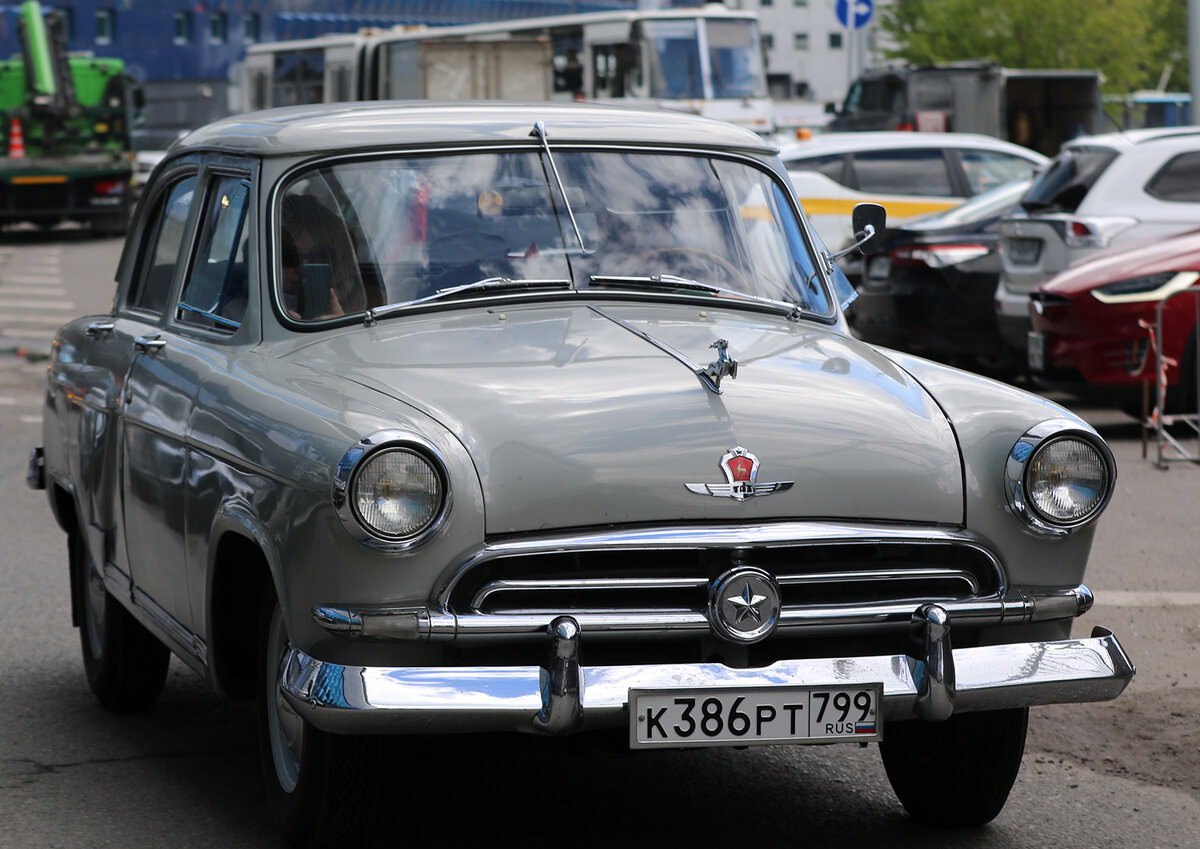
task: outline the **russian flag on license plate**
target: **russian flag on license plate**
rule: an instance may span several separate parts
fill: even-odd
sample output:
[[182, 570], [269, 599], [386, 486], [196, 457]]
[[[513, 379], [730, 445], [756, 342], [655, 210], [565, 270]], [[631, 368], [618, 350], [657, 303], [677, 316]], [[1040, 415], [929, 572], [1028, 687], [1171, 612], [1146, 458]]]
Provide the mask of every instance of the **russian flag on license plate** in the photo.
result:
[[876, 726], [874, 722], [861, 722], [855, 724], [855, 734], [874, 734], [876, 730]]

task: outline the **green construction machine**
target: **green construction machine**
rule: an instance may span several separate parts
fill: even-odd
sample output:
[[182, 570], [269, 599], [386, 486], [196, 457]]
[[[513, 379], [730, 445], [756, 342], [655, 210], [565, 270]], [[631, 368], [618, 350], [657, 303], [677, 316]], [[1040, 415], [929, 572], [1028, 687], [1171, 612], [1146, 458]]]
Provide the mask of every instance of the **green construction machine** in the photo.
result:
[[22, 55], [0, 62], [0, 202], [0, 226], [24, 221], [45, 227], [65, 221], [83, 222], [98, 234], [115, 235], [126, 231], [133, 201], [131, 182], [134, 156], [131, 145], [131, 131], [137, 110], [141, 108], [141, 90], [120, 59], [68, 54], [63, 18], [57, 11], [43, 15], [38, 0], [28, 0], [21, 5], [19, 26]]

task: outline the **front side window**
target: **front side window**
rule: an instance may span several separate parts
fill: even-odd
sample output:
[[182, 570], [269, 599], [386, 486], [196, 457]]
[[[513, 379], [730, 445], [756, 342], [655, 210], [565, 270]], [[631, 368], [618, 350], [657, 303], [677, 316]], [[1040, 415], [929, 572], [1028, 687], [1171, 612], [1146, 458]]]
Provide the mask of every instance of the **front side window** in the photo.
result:
[[[553, 155], [566, 192], [562, 195], [541, 152], [527, 151], [383, 159], [334, 165], [305, 171], [287, 185], [274, 212], [277, 230], [276, 297], [278, 312], [294, 322], [322, 322], [387, 304], [460, 297], [448, 291], [484, 281], [547, 281], [561, 289], [635, 290], [644, 293], [714, 298], [713, 289], [727, 290], [721, 297], [767, 298], [796, 304], [813, 315], [832, 315], [832, 303], [787, 199], [789, 193], [767, 173], [744, 163], [704, 157], [643, 152], [595, 152], [560, 150]], [[663, 277], [702, 284], [681, 283], [675, 290]]]
[[183, 290], [177, 314], [178, 321], [208, 329], [231, 332], [239, 327], [247, 305], [248, 267], [247, 259], [248, 229], [246, 222], [250, 185], [243, 177], [223, 176], [214, 180], [207, 197], [200, 226], [200, 239], [195, 260]]
[[752, 21], [730, 20], [707, 20], [706, 30], [714, 98], [766, 97], [765, 78], [761, 60], [762, 53], [756, 25]]
[[130, 307], [142, 311], [159, 314], [165, 310], [174, 273], [181, 256], [196, 185], [196, 176], [190, 176], [179, 181], [161, 199], [153, 216], [154, 223], [143, 246], [133, 288], [127, 300]]
[[650, 50], [650, 82], [651, 96], [671, 99], [688, 98], [699, 99], [705, 96], [703, 74], [698, 37], [698, 22], [694, 20], [653, 20], [644, 22], [642, 32]]
[[1015, 181], [1025, 180], [1031, 177], [1040, 168], [1037, 164], [1021, 157], [995, 151], [979, 150], [961, 150], [959, 153], [971, 194], [978, 194]]

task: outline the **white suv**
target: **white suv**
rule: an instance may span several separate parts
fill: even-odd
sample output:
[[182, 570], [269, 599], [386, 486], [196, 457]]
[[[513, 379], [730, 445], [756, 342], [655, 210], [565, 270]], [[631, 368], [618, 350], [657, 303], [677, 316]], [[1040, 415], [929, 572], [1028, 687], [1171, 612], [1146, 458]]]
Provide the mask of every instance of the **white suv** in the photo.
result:
[[1030, 326], [1029, 293], [1041, 282], [1082, 258], [1108, 248], [1126, 246], [1196, 228], [1200, 223], [1200, 129], [1192, 127], [1138, 130], [1079, 138], [1066, 143], [1050, 166], [1034, 182], [1021, 201], [1021, 210], [1000, 221], [999, 230], [1003, 269], [995, 296], [999, 329], [1007, 345], [1024, 352]]

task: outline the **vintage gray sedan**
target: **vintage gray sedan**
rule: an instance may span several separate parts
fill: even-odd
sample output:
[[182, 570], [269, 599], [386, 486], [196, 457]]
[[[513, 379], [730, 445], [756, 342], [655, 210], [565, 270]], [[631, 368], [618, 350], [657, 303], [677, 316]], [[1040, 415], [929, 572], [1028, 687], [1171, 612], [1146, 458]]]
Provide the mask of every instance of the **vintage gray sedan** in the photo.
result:
[[196, 131], [171, 149], [148, 186], [118, 269], [113, 311], [66, 324], [52, 345], [43, 434], [29, 469], [69, 539], [72, 611], [91, 688], [108, 709], [147, 709], [161, 691], [171, 651], [229, 697], [256, 700], [269, 805], [294, 844], [323, 845], [365, 823], [383, 763], [370, 735], [509, 730], [548, 735], [623, 728], [631, 748], [877, 741], [897, 796], [915, 818], [947, 824], [985, 823], [1001, 810], [1021, 763], [1029, 704], [1114, 699], [1134, 673], [1116, 637], [1102, 629], [1072, 639], [1071, 624], [1093, 601], [1082, 580], [1095, 526], [1116, 481], [1112, 455], [1093, 429], [1063, 408], [999, 383], [855, 341], [842, 316], [844, 281], [804, 218], [773, 148], [747, 131], [690, 116], [574, 104], [371, 104], [294, 108], [237, 116]]

